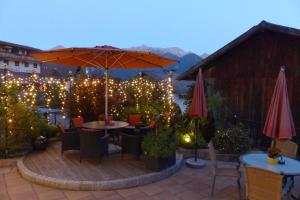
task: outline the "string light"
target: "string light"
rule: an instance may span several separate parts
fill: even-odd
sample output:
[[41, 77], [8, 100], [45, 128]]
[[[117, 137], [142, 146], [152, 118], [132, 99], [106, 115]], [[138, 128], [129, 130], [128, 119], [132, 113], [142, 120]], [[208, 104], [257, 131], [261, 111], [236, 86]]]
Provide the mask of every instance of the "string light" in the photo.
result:
[[[50, 109], [54, 103], [58, 105], [63, 114], [63, 118], [65, 118], [67, 113], [73, 108], [77, 109], [76, 113], [72, 114], [81, 116], [88, 109], [89, 111], [93, 110], [96, 113], [104, 113], [104, 97], [105, 79], [89, 78], [75, 78], [70, 76], [68, 79], [59, 79], [52, 77], [38, 77], [36, 73], [33, 73], [30, 77], [20, 78], [15, 77], [8, 71], [7, 76], [1, 75], [1, 82], [8, 88], [15, 86], [19, 88], [18, 100], [24, 103], [29, 107], [34, 107], [38, 105], [38, 98], [44, 99], [45, 106]], [[139, 76], [129, 80], [121, 80], [109, 78], [108, 82], [109, 112], [117, 116], [121, 115], [127, 105], [134, 104], [136, 111], [145, 113], [145, 119], [150, 120], [152, 113], [151, 106], [155, 101], [162, 106], [163, 110], [158, 112], [165, 112], [157, 114], [161, 114], [167, 113], [167, 117], [168, 123], [174, 114], [174, 95], [172, 73], [171, 72], [166, 80], [158, 81], [152, 80], [147, 77]], [[75, 104], [73, 105], [67, 105], [67, 97], [71, 100], [68, 104]], [[6, 96], [1, 96], [2, 100], [5, 100]], [[88, 102], [90, 102], [87, 107], [83, 106]]]

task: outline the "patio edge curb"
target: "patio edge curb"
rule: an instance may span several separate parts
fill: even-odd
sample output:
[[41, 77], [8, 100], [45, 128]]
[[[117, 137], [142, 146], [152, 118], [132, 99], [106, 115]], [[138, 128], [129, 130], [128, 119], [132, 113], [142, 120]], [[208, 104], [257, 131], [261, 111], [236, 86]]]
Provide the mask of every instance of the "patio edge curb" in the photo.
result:
[[176, 172], [182, 167], [184, 163], [184, 159], [182, 154], [177, 154], [176, 164], [166, 169], [159, 172], [154, 172], [147, 174], [121, 179], [110, 180], [104, 181], [81, 181], [67, 180], [50, 177], [38, 174], [28, 169], [23, 162], [24, 157], [17, 162], [17, 167], [19, 172], [23, 178], [34, 183], [35, 183], [55, 188], [73, 190], [112, 190], [128, 188], [133, 187], [140, 186], [148, 184], [159, 181], [166, 178], [170, 176]]

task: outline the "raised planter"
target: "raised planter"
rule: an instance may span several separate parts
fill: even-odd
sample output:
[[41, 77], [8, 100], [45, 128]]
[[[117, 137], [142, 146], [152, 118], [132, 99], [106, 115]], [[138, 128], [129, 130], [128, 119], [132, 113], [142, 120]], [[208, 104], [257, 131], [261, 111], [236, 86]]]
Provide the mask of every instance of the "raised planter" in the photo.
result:
[[[181, 147], [179, 147], [178, 150], [179, 153], [183, 154], [184, 158], [187, 158], [194, 157], [194, 149], [185, 148]], [[208, 149], [198, 149], [197, 154], [198, 152], [198, 158], [207, 160], [211, 159], [209, 157]]]
[[177, 159], [175, 164], [165, 169], [158, 172], [150, 172], [146, 174], [123, 178], [117, 179], [97, 181], [81, 180], [69, 180], [56, 178], [43, 175], [30, 170], [31, 169], [27, 168], [23, 161], [26, 157], [18, 161], [17, 166], [18, 170], [22, 177], [29, 181], [40, 184], [50, 187], [62, 189], [75, 190], [112, 190], [128, 188], [140, 186], [152, 183], [166, 178], [177, 172], [180, 169], [184, 162], [183, 156], [177, 153]]
[[176, 162], [176, 155], [174, 151], [174, 154], [172, 156], [165, 158], [155, 158], [146, 156], [145, 159], [146, 168], [152, 171], [157, 171], [155, 172], [161, 171], [175, 164]]

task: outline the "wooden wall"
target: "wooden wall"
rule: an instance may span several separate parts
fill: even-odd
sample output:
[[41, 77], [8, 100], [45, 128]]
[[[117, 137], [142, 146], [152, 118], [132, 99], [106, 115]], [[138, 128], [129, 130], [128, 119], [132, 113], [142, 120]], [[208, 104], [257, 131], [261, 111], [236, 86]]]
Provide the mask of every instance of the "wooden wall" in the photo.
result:
[[278, 33], [266, 31], [257, 34], [228, 52], [211, 63], [210, 68], [205, 71], [205, 77], [214, 80], [215, 88], [221, 91], [227, 102], [228, 107], [232, 113], [245, 120], [254, 121], [263, 124], [265, 120], [273, 92], [277, 76], [282, 65], [286, 66], [286, 75], [290, 102], [296, 128], [299, 136], [300, 132], [300, 38], [298, 38]]

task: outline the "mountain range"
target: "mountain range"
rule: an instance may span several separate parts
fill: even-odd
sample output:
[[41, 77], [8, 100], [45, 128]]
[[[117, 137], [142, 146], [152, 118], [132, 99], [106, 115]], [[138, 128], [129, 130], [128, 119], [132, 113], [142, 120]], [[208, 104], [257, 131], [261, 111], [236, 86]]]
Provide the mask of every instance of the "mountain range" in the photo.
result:
[[[145, 45], [141, 45], [141, 46], [132, 47], [127, 49], [134, 50], [143, 51], [147, 51], [158, 54], [171, 59], [178, 61], [178, 63], [169, 66], [164, 68], [141, 69], [114, 69], [110, 71], [110, 76], [122, 79], [127, 79], [131, 78], [135, 76], [140, 72], [142, 72], [147, 75], [154, 77], [157, 79], [163, 79], [167, 77], [168, 73], [168, 71], [174, 71], [174, 75], [175, 77], [185, 71], [198, 62], [203, 59], [200, 56], [191, 52], [187, 52], [177, 47], [164, 48], [154, 47], [150, 47]], [[98, 76], [99, 75], [102, 75], [97, 72], [93, 70], [92, 74], [96, 72]]]

